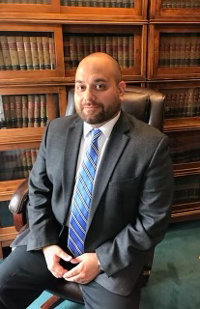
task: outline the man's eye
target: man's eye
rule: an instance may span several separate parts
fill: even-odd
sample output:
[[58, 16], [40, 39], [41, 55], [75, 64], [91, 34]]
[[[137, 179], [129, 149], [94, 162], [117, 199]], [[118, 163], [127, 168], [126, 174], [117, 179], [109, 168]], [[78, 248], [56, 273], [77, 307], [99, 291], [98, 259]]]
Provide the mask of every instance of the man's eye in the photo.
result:
[[103, 84], [97, 84], [96, 87], [97, 90], [103, 90], [107, 87]]
[[79, 85], [75, 88], [77, 88], [77, 90], [82, 91], [85, 89], [85, 86], [81, 85]]

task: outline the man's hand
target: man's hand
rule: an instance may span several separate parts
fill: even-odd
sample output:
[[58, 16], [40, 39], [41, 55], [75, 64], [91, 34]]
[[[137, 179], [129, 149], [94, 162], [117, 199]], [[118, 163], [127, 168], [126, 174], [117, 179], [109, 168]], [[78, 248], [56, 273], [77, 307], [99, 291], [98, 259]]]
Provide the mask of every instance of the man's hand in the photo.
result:
[[79, 283], [84, 284], [86, 284], [93, 280], [100, 272], [100, 270], [99, 261], [96, 253], [86, 253], [84, 254], [79, 256], [75, 258], [70, 261], [72, 264], [78, 264], [78, 265], [66, 273], [63, 277], [65, 280]]
[[62, 259], [68, 262], [70, 262], [72, 258], [70, 255], [69, 255], [58, 246], [56, 245], [52, 245], [45, 247], [42, 249], [46, 261], [47, 267], [52, 274], [57, 278], [61, 278], [68, 270], [63, 268], [60, 264], [60, 260]]

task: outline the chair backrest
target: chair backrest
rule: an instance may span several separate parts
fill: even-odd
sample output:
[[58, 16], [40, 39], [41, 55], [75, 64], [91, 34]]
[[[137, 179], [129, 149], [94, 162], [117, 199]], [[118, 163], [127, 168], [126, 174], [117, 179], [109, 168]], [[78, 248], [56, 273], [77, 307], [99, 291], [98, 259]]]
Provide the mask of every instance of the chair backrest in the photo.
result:
[[[123, 102], [122, 103], [122, 110], [151, 125], [157, 128], [162, 131], [163, 127], [164, 112], [164, 108], [165, 96], [161, 93], [157, 91], [151, 89], [138, 87], [128, 86], [126, 89]], [[74, 100], [74, 88], [71, 88], [68, 93], [68, 104], [66, 112], [66, 115], [70, 115], [76, 113], [75, 109]]]

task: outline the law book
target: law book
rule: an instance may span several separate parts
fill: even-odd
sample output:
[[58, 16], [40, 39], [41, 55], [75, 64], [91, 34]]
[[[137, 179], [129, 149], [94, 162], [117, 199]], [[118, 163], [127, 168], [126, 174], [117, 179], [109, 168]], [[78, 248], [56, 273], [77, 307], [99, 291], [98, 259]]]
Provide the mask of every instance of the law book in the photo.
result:
[[164, 42], [164, 67], [169, 67], [170, 65], [170, 34], [166, 33], [165, 34], [162, 38]]
[[123, 38], [122, 36], [118, 36], [118, 62], [121, 68], [122, 66], [123, 68]]
[[101, 52], [105, 53], [106, 51], [106, 36], [100, 36], [100, 52]]
[[27, 70], [33, 70], [33, 62], [31, 50], [30, 39], [30, 37], [26, 36], [24, 36], [23, 39], [24, 48], [26, 63]]
[[34, 127], [39, 127], [40, 125], [40, 95], [36, 94], [38, 95], [34, 95]]
[[7, 70], [12, 70], [12, 66], [9, 50], [7, 36], [0, 36], [0, 43], [3, 56], [4, 63], [6, 71]]
[[49, 37], [49, 48], [50, 62], [50, 66], [51, 70], [54, 70], [56, 66], [56, 61], [55, 50], [54, 39], [51, 37]]
[[50, 60], [49, 45], [49, 38], [47, 36], [43, 36], [42, 39], [43, 52], [44, 58], [44, 65], [45, 69], [51, 69]]
[[24, 178], [27, 178], [29, 176], [28, 169], [28, 165], [27, 161], [26, 154], [25, 150], [21, 150], [21, 162], [23, 174]]
[[132, 67], [134, 67], [134, 36], [132, 35], [128, 37], [129, 41], [129, 65], [130, 69]]
[[18, 57], [19, 65], [20, 70], [25, 70], [27, 69], [26, 64], [25, 52], [24, 47], [23, 40], [22, 36], [16, 36], [16, 45]]
[[26, 95], [22, 95], [22, 127], [28, 127], [28, 96]]
[[23, 127], [22, 126], [22, 96], [18, 95], [14, 96], [15, 98], [16, 114], [16, 124], [17, 128]]
[[128, 40], [128, 36], [125, 36], [124, 34], [123, 39], [123, 63], [122, 67], [124, 68], [128, 68], [129, 66], [129, 51]]
[[118, 58], [118, 38], [115, 34], [112, 38], [112, 47], [113, 53], [113, 57], [116, 61]]
[[94, 37], [94, 44], [95, 52], [100, 52], [100, 36], [96, 35]]
[[28, 95], [28, 127], [34, 127], [34, 96], [32, 95]]
[[8, 36], [7, 38], [8, 42], [8, 46], [10, 55], [12, 70], [18, 70], [20, 69], [19, 64], [17, 49], [15, 36]]
[[2, 100], [3, 108], [5, 119], [5, 124], [7, 128], [11, 127], [11, 122], [10, 107], [9, 96], [3, 95], [5, 96], [1, 96]]
[[93, 36], [89, 36], [89, 47], [90, 53], [89, 51], [90, 54], [95, 52], [95, 51], [94, 37]]
[[40, 125], [41, 127], [45, 127], [47, 122], [47, 113], [46, 100], [46, 96], [45, 94], [41, 94], [40, 97], [40, 122], [41, 120]]
[[198, 33], [197, 37], [195, 49], [195, 61], [197, 66], [200, 66], [200, 37]]
[[3, 53], [2, 48], [0, 43], [0, 70], [5, 70], [6, 68], [4, 62]]
[[32, 150], [29, 149], [25, 150], [25, 152], [27, 165], [27, 169], [29, 176], [32, 168], [32, 162], [31, 151]]
[[110, 55], [111, 57], [113, 54], [113, 50], [112, 41], [112, 37], [110, 36], [106, 36], [106, 53]]
[[185, 34], [181, 33], [183, 34], [180, 34], [180, 67], [183, 67], [185, 64]]
[[17, 121], [16, 113], [15, 98], [15, 96], [11, 95], [10, 97], [9, 95], [10, 107], [10, 113], [11, 123], [11, 127], [14, 128], [16, 127], [16, 121], [17, 123], [16, 119]]
[[176, 44], [176, 35], [173, 35], [173, 34], [169, 36], [169, 67], [175, 67], [176, 62], [175, 60]]
[[78, 54], [76, 40], [76, 36], [72, 35], [69, 36], [70, 53], [70, 58], [72, 66], [72, 68], [76, 68], [78, 64]]
[[33, 68], [33, 70], [39, 70], [39, 57], [37, 47], [37, 38], [33, 36], [31, 36], [30, 39], [30, 46], [32, 58]]
[[18, 151], [16, 155], [17, 171], [18, 171], [17, 174], [18, 174], [17, 178], [19, 179], [24, 178], [24, 172], [22, 164], [21, 155], [19, 151]]
[[84, 55], [83, 39], [83, 37], [81, 36], [76, 36], [77, 53], [78, 61], [79, 62], [83, 59]]
[[37, 46], [38, 55], [39, 69], [41, 70], [45, 69], [44, 60], [43, 48], [42, 41], [42, 37], [38, 36], [37, 38], [36, 36]]
[[89, 36], [83, 36], [83, 40], [84, 54], [83, 52], [84, 56], [85, 57], [90, 54], [90, 45]]
[[188, 66], [187, 67], [191, 65], [190, 61], [191, 57], [190, 59], [191, 51], [191, 34], [186, 34], [185, 39], [185, 61], [184, 66]]

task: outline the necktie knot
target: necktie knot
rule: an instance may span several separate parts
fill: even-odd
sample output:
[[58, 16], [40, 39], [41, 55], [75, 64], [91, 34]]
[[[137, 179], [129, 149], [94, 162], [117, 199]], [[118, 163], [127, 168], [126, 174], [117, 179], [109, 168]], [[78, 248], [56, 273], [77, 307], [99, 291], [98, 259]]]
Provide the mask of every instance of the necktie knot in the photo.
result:
[[101, 130], [97, 128], [98, 129], [93, 129], [92, 132], [92, 140], [97, 140], [100, 136], [102, 133], [102, 131]]

